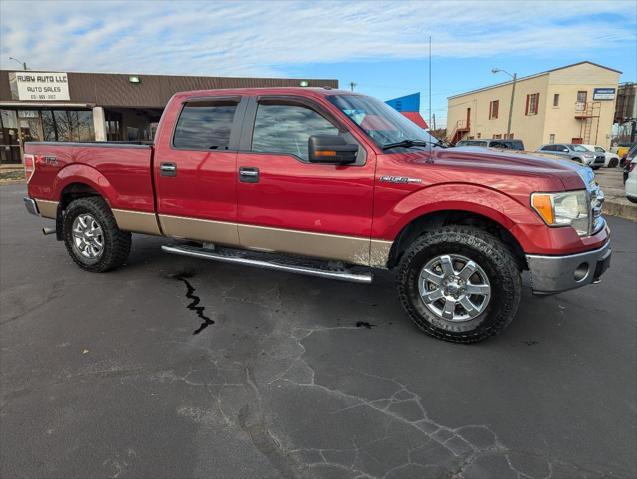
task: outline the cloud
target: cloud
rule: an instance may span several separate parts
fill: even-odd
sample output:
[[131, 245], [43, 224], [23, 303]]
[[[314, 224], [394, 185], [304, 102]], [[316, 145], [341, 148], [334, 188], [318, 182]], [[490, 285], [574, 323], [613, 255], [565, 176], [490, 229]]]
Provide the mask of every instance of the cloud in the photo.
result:
[[0, 67], [13, 69], [18, 65], [8, 60], [10, 55], [26, 61], [32, 69], [79, 71], [197, 74], [233, 76], [285, 76], [286, 67], [314, 63], [364, 61], [374, 59], [418, 59], [426, 57], [428, 36], [432, 34], [434, 55], [455, 58], [484, 57], [512, 53], [535, 57], [602, 49], [625, 48], [636, 43], [635, 25], [637, 20], [633, 1], [580, 2], [562, 1], [461, 2], [457, 1], [409, 2], [303, 2], [299, 1], [171, 2], [35, 2], [3, 0], [0, 4]]

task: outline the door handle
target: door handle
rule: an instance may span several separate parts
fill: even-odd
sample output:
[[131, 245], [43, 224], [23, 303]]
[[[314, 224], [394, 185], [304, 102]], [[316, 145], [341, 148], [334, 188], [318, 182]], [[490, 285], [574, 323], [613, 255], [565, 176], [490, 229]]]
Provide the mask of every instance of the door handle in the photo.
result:
[[260, 173], [258, 168], [250, 167], [239, 167], [239, 179], [241, 182], [252, 183], [256, 183], [259, 181], [259, 177]]
[[165, 162], [160, 164], [160, 175], [162, 176], [166, 176], [173, 177], [177, 175], [177, 168], [175, 163], [169, 163]]

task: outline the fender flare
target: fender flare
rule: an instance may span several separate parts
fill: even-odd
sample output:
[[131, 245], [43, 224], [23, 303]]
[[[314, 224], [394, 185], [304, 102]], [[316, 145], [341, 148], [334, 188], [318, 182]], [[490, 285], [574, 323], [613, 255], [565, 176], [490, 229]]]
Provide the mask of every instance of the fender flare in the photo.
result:
[[53, 196], [61, 201], [62, 192], [68, 186], [75, 183], [84, 184], [90, 187], [102, 196], [109, 206], [113, 207], [113, 201], [118, 195], [115, 189], [105, 176], [96, 169], [90, 166], [83, 164], [72, 164], [61, 169], [56, 176], [53, 182], [52, 188]]
[[387, 225], [386, 230], [378, 232], [382, 237], [396, 240], [404, 229], [415, 220], [426, 215], [447, 211], [464, 211], [483, 216], [493, 221], [509, 231], [520, 245], [528, 244], [529, 240], [523, 232], [515, 224], [524, 223], [541, 224], [541, 220], [535, 216], [528, 206], [523, 205], [518, 201], [500, 191], [488, 187], [467, 183], [446, 183], [420, 189], [405, 197], [389, 211], [387, 215], [398, 220]]

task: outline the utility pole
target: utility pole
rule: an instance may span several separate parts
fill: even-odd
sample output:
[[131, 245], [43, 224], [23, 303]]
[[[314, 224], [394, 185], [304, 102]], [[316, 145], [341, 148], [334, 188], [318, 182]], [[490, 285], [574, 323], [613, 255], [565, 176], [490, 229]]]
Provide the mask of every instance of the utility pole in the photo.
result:
[[13, 60], [21, 64], [25, 72], [26, 70], [27, 72], [27, 66], [26, 62], [23, 62], [13, 57], [9, 57], [10, 60]]
[[349, 84], [352, 92], [354, 91], [355, 86], [358, 86], [356, 85], [358, 84], [353, 81], [352, 80]]
[[435, 112], [432, 116], [433, 122], [433, 129], [434, 131], [438, 128], [436, 128], [436, 123]]
[[517, 77], [517, 73], [510, 74], [510, 73], [504, 70], [498, 68], [494, 68], [491, 70], [493, 74], [500, 72], [504, 73], [508, 75], [512, 78], [512, 89], [510, 101], [510, 106], [508, 118], [507, 134], [507, 138], [510, 138], [511, 134], [512, 113], [513, 111], [515, 90], [516, 86]]

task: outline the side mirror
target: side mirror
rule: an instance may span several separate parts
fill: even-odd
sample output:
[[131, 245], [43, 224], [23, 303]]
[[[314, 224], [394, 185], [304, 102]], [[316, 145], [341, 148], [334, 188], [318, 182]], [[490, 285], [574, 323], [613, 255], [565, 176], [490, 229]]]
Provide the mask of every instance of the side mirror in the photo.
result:
[[346, 164], [355, 162], [359, 147], [357, 144], [348, 144], [343, 137], [335, 135], [314, 135], [309, 137], [308, 143], [309, 155], [309, 161], [313, 163]]

